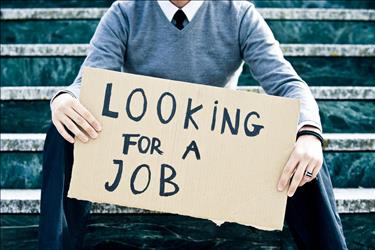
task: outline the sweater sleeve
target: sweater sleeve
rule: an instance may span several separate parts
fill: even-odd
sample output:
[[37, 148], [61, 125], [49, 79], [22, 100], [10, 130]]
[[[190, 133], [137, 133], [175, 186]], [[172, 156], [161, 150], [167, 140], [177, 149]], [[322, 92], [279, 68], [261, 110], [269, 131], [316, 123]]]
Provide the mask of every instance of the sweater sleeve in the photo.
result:
[[261, 15], [255, 8], [252, 3], [246, 10], [239, 23], [239, 38], [241, 53], [244, 61], [249, 65], [252, 75], [260, 84], [267, 94], [287, 97], [299, 99], [301, 104], [300, 109], [299, 128], [303, 125], [312, 125], [322, 130], [318, 106], [306, 82], [301, 79], [288, 61], [284, 57], [278, 41], [274, 37], [273, 33]]
[[102, 17], [90, 42], [87, 55], [73, 83], [69, 86], [55, 94], [51, 101], [58, 95], [64, 92], [69, 93], [79, 99], [82, 74], [82, 67], [87, 66], [97, 68], [107, 69], [117, 71], [121, 71], [124, 63], [124, 58], [126, 51], [126, 45], [128, 34], [128, 22], [126, 16], [121, 8], [120, 3], [116, 0]]

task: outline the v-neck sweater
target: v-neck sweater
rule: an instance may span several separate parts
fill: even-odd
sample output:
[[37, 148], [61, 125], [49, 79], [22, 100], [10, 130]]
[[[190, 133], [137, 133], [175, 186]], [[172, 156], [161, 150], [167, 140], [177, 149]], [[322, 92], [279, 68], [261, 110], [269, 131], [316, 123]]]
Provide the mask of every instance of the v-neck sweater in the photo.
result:
[[[82, 66], [87, 66], [175, 80], [221, 87], [235, 88], [244, 62], [248, 64], [253, 76], [260, 84], [267, 94], [295, 98], [300, 100], [300, 112], [299, 125], [307, 124], [321, 128], [318, 106], [307, 84], [300, 78], [291, 65], [284, 57], [280, 48], [279, 43], [274, 37], [270, 29], [253, 4], [247, 1], [204, 1], [191, 21], [181, 30], [177, 29], [165, 16], [157, 1], [115, 1], [102, 17], [90, 42], [88, 54]], [[80, 70], [75, 80], [65, 91], [79, 97], [82, 70]]]

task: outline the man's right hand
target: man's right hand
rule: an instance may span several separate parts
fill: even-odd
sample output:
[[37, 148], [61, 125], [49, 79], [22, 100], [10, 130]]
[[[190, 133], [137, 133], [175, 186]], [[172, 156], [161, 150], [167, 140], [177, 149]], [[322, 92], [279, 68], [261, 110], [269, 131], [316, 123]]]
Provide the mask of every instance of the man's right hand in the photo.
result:
[[93, 139], [97, 138], [98, 134], [101, 130], [101, 126], [91, 113], [75, 98], [68, 93], [62, 93], [53, 100], [51, 104], [52, 117], [52, 121], [58, 131], [62, 136], [65, 139], [71, 143], [74, 143], [74, 138], [68, 133], [66, 129], [70, 130], [80, 141], [84, 142], [88, 142], [90, 136]]

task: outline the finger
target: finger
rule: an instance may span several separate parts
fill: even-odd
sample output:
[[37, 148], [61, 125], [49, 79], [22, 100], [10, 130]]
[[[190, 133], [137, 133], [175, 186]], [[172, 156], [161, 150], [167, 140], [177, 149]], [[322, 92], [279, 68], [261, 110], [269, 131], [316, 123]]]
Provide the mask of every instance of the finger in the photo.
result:
[[[304, 175], [299, 185], [299, 186], [303, 186], [305, 183], [310, 182], [313, 178], [313, 176], [312, 176], [316, 165], [314, 165], [314, 162], [310, 162], [306, 169], [304, 173]], [[308, 176], [310, 172], [311, 176]]]
[[66, 127], [68, 129], [77, 137], [78, 137], [79, 140], [83, 142], [87, 142], [89, 139], [77, 126], [68, 116], [64, 116], [65, 117], [61, 118], [61, 121]]
[[292, 154], [288, 160], [288, 161], [284, 167], [283, 171], [278, 183], [278, 189], [279, 191], [283, 191], [287, 185], [290, 179], [290, 178], [293, 174], [298, 163], [298, 159]]
[[302, 160], [299, 163], [295, 173], [293, 176], [291, 183], [288, 190], [288, 195], [289, 197], [293, 196], [298, 186], [302, 179], [305, 172], [305, 170], [308, 164], [308, 161]]
[[62, 137], [66, 140], [71, 143], [74, 143], [75, 142], [73, 137], [67, 132], [63, 125], [60, 121], [54, 121], [54, 124], [56, 128]]
[[73, 102], [73, 109], [85, 119], [95, 130], [99, 132], [102, 129], [100, 124], [88, 110], [81, 104], [80, 104], [78, 100], [77, 100]]
[[312, 180], [307, 180], [304, 178], [303, 177], [299, 185], [298, 186], [298, 187], [302, 187], [304, 185], [308, 182]]
[[314, 169], [313, 173], [313, 177], [312, 177], [313, 179], [316, 178], [317, 174], [318, 174], [322, 166], [322, 161], [318, 161], [317, 164]]
[[80, 115], [73, 109], [68, 109], [65, 114], [69, 117], [86, 132], [86, 133], [90, 135], [90, 137], [94, 139], [97, 138], [98, 134], [92, 126]]

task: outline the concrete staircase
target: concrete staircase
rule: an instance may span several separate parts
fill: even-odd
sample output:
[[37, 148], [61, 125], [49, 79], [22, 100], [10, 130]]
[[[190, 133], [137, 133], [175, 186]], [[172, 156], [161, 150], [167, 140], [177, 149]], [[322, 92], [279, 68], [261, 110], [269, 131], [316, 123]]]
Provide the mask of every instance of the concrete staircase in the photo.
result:
[[[320, 108], [325, 136], [325, 159], [329, 166], [337, 204], [343, 220], [344, 228], [350, 249], [371, 249], [375, 244], [374, 234], [375, 190], [375, 6], [372, 1], [271, 1], [255, 1], [258, 9], [267, 21], [280, 43], [285, 55], [299, 73], [309, 84]], [[1, 5], [1, 132], [0, 136], [1, 188], [1, 249], [35, 249], [37, 242], [37, 225], [39, 209], [42, 151], [46, 130], [50, 122], [49, 99], [59, 89], [72, 82], [87, 51], [87, 45], [100, 18], [112, 1], [39, 0], [27, 1], [16, 1], [4, 0]], [[180, 216], [155, 213], [148, 211], [105, 204], [94, 204], [85, 242], [86, 249], [119, 249], [154, 248], [163, 249], [173, 246], [180, 249], [296, 249], [287, 228], [282, 232], [265, 232], [242, 226], [228, 223], [218, 227], [209, 221]], [[240, 79], [239, 90], [262, 92], [246, 66]]]

